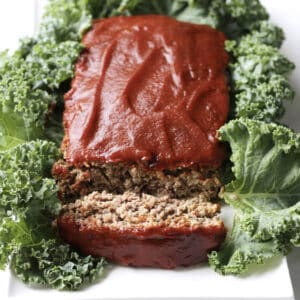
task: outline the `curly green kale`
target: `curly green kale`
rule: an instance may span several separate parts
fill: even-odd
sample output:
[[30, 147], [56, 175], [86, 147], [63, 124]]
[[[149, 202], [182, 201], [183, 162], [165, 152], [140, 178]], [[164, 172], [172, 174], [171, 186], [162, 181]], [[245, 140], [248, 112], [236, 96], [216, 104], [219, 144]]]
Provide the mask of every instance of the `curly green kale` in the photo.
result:
[[56, 145], [50, 142], [38, 140], [19, 145], [6, 151], [0, 152], [0, 189], [1, 193], [0, 204], [0, 210], [5, 211], [6, 214], [22, 215], [23, 216], [30, 210], [34, 210], [33, 206], [37, 205], [34, 201], [38, 201], [38, 205], [47, 207], [51, 211], [55, 213], [58, 204], [56, 195], [57, 189], [54, 179], [50, 179], [50, 170], [54, 161], [60, 156], [59, 151]]
[[274, 248], [274, 244], [272, 240], [259, 242], [261, 241], [252, 240], [250, 236], [246, 233], [245, 233], [241, 227], [238, 216], [235, 216], [233, 226], [229, 234], [230, 234], [222, 245], [220, 251], [214, 251], [209, 254], [209, 264], [214, 270], [223, 275], [239, 275], [247, 271], [250, 265], [263, 264], [273, 257], [277, 257], [281, 254]]
[[220, 140], [229, 142], [232, 152], [231, 160], [233, 164], [232, 170], [235, 176], [234, 180], [226, 185], [221, 197], [235, 209], [235, 220], [232, 231], [219, 251], [211, 254], [209, 260], [211, 265], [219, 272], [223, 274], [239, 274], [247, 270], [250, 264], [259, 264], [274, 256], [285, 255], [290, 251], [293, 246], [300, 246], [300, 135], [285, 127], [269, 123], [246, 119], [239, 119], [231, 121], [219, 130]]
[[275, 25], [274, 25], [268, 21], [262, 21], [257, 24], [256, 29], [252, 30], [250, 35], [246, 35], [241, 39], [244, 40], [249, 40], [249, 38], [252, 42], [256, 42], [258, 43], [267, 45], [272, 46], [276, 48], [280, 48], [285, 38], [283, 30], [279, 27]]
[[44, 121], [43, 119], [52, 100], [48, 92], [43, 90], [38, 89], [34, 90], [30, 81], [31, 74], [23, 58], [13, 57], [5, 61], [0, 71], [0, 149], [11, 147], [25, 140], [33, 139], [42, 135]]
[[[0, 175], [1, 179], [0, 184], [1, 197], [0, 202], [0, 212], [3, 217], [0, 223], [0, 239], [1, 243], [0, 252], [0, 267], [3, 268], [9, 260], [9, 256], [15, 244], [26, 244], [26, 241], [33, 242], [33, 232], [41, 238], [41, 234], [45, 238], [53, 233], [50, 226], [51, 222], [60, 209], [60, 205], [57, 199], [57, 187], [54, 180], [50, 178], [49, 170], [54, 162], [59, 156], [59, 152], [55, 144], [50, 142], [37, 140], [21, 144], [6, 151], [0, 152]], [[18, 231], [21, 227], [25, 230]], [[28, 232], [27, 236], [24, 232]]]
[[287, 79], [282, 76], [278, 75], [271, 75], [270, 78], [261, 80], [263, 82], [257, 82], [255, 88], [244, 88], [240, 93], [236, 95], [236, 113], [241, 117], [245, 117], [253, 119], [269, 121], [276, 120], [280, 118], [284, 113], [283, 100], [290, 100], [294, 98], [294, 94]]
[[103, 1], [89, 0], [81, 1], [86, 9], [92, 14], [94, 18], [115, 16], [118, 15], [128, 15], [155, 14], [168, 15], [177, 18], [178, 20], [200, 24], [207, 24], [216, 27], [220, 27], [225, 17], [225, 4], [224, 0], [191, 0], [122, 0], [124, 1], [116, 0], [107, 0]]
[[72, 250], [69, 245], [60, 243], [53, 239], [46, 240], [42, 240], [36, 245], [25, 246], [23, 245], [15, 248], [13, 252], [10, 265], [17, 277], [31, 286], [48, 286], [60, 290], [77, 290], [92, 282], [98, 280], [103, 271], [103, 269], [106, 264], [104, 260], [91, 257], [92, 256], [83, 256]]
[[0, 71], [0, 149], [9, 148], [21, 142], [43, 137], [43, 133], [45, 126], [45, 119], [50, 105], [56, 102], [54, 93], [64, 81], [73, 76], [73, 64], [81, 50], [80, 44], [72, 41], [68, 41], [59, 44], [43, 43], [38, 43], [32, 47], [31, 53], [24, 59], [16, 55], [5, 61]]
[[[177, 18], [178, 20], [200, 24], [207, 24], [213, 27], [218, 28], [226, 33], [230, 38], [235, 37], [239, 37], [253, 29], [257, 28], [258, 22], [268, 19], [268, 15], [265, 9], [258, 0], [247, 1], [245, 0], [162, 0], [136, 0], [108, 1], [102, 1], [102, 6], [100, 3], [96, 8], [94, 4], [92, 11], [100, 11], [101, 13], [95, 15], [93, 12], [94, 17], [100, 17], [123, 14], [127, 15], [144, 14], [151, 14], [149, 13], [168, 15]], [[113, 7], [114, 9], [105, 13], [104, 7]], [[95, 0], [87, 2], [95, 3]]]
[[[86, 8], [88, 1], [82, 0], [51, 0], [45, 9], [45, 13], [41, 24], [39, 28], [38, 40], [45, 42], [60, 43], [66, 41], [75, 41], [79, 42], [84, 32], [91, 26], [92, 16]], [[104, 2], [103, 0], [98, 2]]]
[[20, 48], [11, 56], [6, 53], [0, 55], [0, 149], [6, 149], [14, 146], [22, 142], [44, 137], [47, 117], [60, 94], [61, 85], [72, 78], [74, 71], [74, 64], [82, 49], [80, 42], [81, 34], [91, 25], [91, 15], [78, 4], [77, 1], [52, 1], [46, 10], [44, 22], [43, 20], [37, 39], [29, 38], [21, 40]]
[[227, 13], [226, 28], [225, 32], [227, 33], [228, 37], [233, 38], [238, 38], [252, 30], [256, 29], [259, 22], [266, 20], [270, 17], [269, 16], [266, 10], [262, 5], [259, 0], [225, 0]]
[[0, 189], [1, 193], [0, 206], [0, 268], [4, 269], [8, 263], [13, 272], [23, 281], [31, 285], [44, 285], [60, 289], [77, 289], [97, 279], [101, 274], [105, 263], [103, 259], [98, 259], [87, 256], [81, 256], [69, 246], [60, 241], [51, 225], [61, 206], [57, 196], [57, 186], [49, 171], [54, 161], [58, 159], [59, 153], [57, 146], [52, 142], [37, 140], [22, 144], [0, 153]]
[[270, 122], [278, 121], [282, 116], [284, 112], [283, 102], [294, 98], [294, 93], [286, 78], [290, 71], [294, 68], [294, 64], [289, 61], [276, 47], [281, 45], [283, 38], [282, 31], [276, 27], [268, 25], [264, 22], [260, 24], [262, 30], [255, 30], [249, 34], [244, 36], [239, 42], [235, 41], [227, 41], [226, 46], [227, 51], [231, 53], [231, 61], [230, 66], [232, 85], [232, 99], [235, 106], [235, 117], [243, 117]]
[[206, 24], [211, 26], [215, 28], [221, 28], [224, 23], [224, 20], [226, 16], [226, 6], [224, 0], [205, 0], [207, 1], [196, 0], [192, 1], [188, 0], [174, 1], [174, 2], [170, 10], [169, 15], [173, 16], [177, 19], [181, 21], [189, 22], [199, 24]]

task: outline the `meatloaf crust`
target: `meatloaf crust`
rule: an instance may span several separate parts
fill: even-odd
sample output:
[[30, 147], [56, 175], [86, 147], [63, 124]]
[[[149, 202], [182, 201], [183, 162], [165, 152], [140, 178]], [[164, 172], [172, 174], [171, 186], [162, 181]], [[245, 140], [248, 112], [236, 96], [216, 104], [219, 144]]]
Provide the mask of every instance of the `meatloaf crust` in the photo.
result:
[[58, 224], [61, 236], [69, 243], [78, 248], [82, 253], [105, 257], [109, 260], [122, 265], [145, 267], [157, 267], [167, 269], [171, 269], [181, 266], [187, 266], [199, 263], [207, 260], [207, 253], [217, 248], [225, 237], [226, 231], [221, 220], [216, 216], [220, 209], [219, 205], [207, 202], [207, 197], [204, 193], [197, 197], [188, 199], [184, 201], [167, 197], [157, 197], [144, 194], [140, 196], [133, 193], [127, 192], [122, 195], [114, 195], [104, 192], [95, 192], [75, 202], [65, 205], [58, 220]]

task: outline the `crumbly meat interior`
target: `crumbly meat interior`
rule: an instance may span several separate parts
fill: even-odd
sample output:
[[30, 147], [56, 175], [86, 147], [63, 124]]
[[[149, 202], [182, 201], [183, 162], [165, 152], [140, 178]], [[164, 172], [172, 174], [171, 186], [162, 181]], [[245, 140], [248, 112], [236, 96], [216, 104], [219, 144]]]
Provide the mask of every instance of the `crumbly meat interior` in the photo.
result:
[[220, 226], [222, 222], [216, 216], [220, 209], [220, 205], [209, 202], [209, 197], [206, 193], [202, 193], [195, 197], [187, 199], [184, 201], [167, 196], [159, 197], [145, 194], [139, 195], [132, 192], [126, 192], [121, 195], [115, 195], [104, 191], [102, 192], [94, 192], [72, 203], [64, 205], [61, 213], [71, 217], [75, 223], [84, 228], [94, 229], [108, 227], [112, 230], [133, 230], [137, 229], [146, 230], [152, 227], [182, 229], [184, 228], [193, 230], [199, 227]]
[[129, 191], [139, 194], [144, 193], [158, 197], [165, 196], [181, 199], [196, 197], [200, 194], [205, 193], [210, 200], [216, 200], [221, 184], [217, 170], [197, 167], [158, 171], [152, 170], [147, 170], [141, 166], [118, 163], [104, 164], [87, 164], [77, 167], [68, 163], [64, 160], [60, 160], [53, 166], [53, 176], [57, 179], [59, 187], [59, 195], [63, 202], [71, 202], [94, 191], [106, 191], [115, 194], [122, 194]]

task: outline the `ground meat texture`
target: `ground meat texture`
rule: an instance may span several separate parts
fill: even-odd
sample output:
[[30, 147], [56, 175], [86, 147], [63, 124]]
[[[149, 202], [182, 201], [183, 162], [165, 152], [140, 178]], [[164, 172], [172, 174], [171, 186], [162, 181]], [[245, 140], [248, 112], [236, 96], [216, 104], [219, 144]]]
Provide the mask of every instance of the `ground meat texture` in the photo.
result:
[[205, 261], [207, 257], [207, 253], [218, 247], [225, 237], [226, 231], [222, 222], [217, 216], [220, 209], [219, 205], [208, 202], [209, 198], [204, 192], [197, 197], [187, 199], [184, 201], [166, 196], [158, 197], [144, 194], [140, 195], [130, 192], [126, 192], [121, 195], [115, 195], [105, 192], [94, 192], [72, 203], [64, 205], [57, 222], [60, 234], [66, 241], [79, 249], [82, 253], [105, 257], [109, 260], [124, 265], [150, 267], [157, 267], [171, 269], [180, 266], [187, 266]]
[[77, 167], [68, 163], [64, 160], [60, 160], [53, 165], [52, 174], [57, 180], [59, 187], [59, 193], [60, 199], [64, 202], [69, 202], [95, 191], [101, 191], [105, 190], [112, 193], [121, 194], [127, 191], [132, 191], [136, 193], [145, 193], [157, 196], [168, 196], [181, 199], [185, 198], [194, 197], [202, 193], [207, 193], [211, 200], [216, 199], [221, 185], [219, 178], [218, 170], [197, 167], [158, 171], [145, 169], [143, 166], [122, 164], [123, 163], [107, 164], [85, 164]]

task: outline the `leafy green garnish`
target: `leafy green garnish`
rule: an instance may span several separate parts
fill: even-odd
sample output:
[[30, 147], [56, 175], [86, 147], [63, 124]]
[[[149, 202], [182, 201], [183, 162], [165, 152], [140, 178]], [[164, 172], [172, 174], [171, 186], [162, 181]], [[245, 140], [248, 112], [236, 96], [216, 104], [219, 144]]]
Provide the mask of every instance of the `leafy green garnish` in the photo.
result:
[[[51, 0], [45, 9], [45, 13], [41, 24], [39, 28], [38, 40], [42, 41], [42, 42], [59, 43], [66, 41], [75, 41], [79, 42], [83, 34], [91, 25], [92, 17], [90, 13], [87, 9], [88, 4], [92, 1], [86, 0]], [[106, 2], [102, 0], [98, 2]]]
[[237, 38], [252, 30], [256, 29], [260, 21], [267, 20], [269, 16], [265, 8], [261, 4], [259, 0], [225, 0], [226, 4], [227, 16], [228, 20], [226, 22], [227, 27], [226, 32], [230, 38]]
[[0, 174], [1, 178], [0, 183], [0, 190], [2, 195], [0, 199], [0, 210], [7, 215], [12, 214], [18, 216], [24, 216], [29, 211], [35, 212], [35, 206], [44, 207], [53, 213], [58, 212], [57, 206], [58, 204], [56, 195], [57, 189], [54, 179], [50, 179], [50, 169], [56, 158], [59, 158], [59, 151], [53, 143], [45, 141], [35, 141], [19, 145], [7, 151], [0, 152]]
[[294, 68], [294, 64], [281, 54], [277, 46], [281, 45], [283, 38], [283, 34], [280, 29], [265, 22], [261, 22], [258, 29], [242, 37], [240, 41], [227, 41], [226, 48], [232, 55], [230, 66], [232, 85], [232, 90], [233, 102], [235, 106], [235, 116], [248, 118], [270, 122], [279, 120], [284, 113], [283, 102], [287, 100], [292, 100], [295, 95], [286, 78], [290, 71]]
[[12, 256], [11, 267], [18, 278], [31, 286], [47, 286], [61, 290], [77, 290], [82, 288], [86, 285], [99, 279], [106, 264], [103, 259], [97, 259], [90, 256], [83, 256], [72, 250], [70, 246], [58, 242], [54, 239], [40, 241], [38, 244], [26, 246], [23, 245], [15, 248]]
[[250, 32], [251, 33], [242, 37], [243, 42], [249, 40], [247, 41], [254, 43], [263, 44], [275, 47], [276, 48], [280, 48], [285, 38], [283, 30], [279, 27], [274, 25], [267, 21], [262, 21], [258, 23], [257, 22], [255, 29]]
[[13, 57], [5, 61], [0, 71], [0, 128], [1, 132], [0, 141], [0, 148], [8, 148], [25, 140], [30, 140], [42, 135], [44, 123], [44, 117], [47, 111], [48, 107], [52, 100], [48, 92], [44, 90], [37, 89], [33, 89], [32, 82], [33, 82], [31, 72], [38, 71], [38, 69], [28, 68], [23, 58]]
[[11, 57], [7, 53], [3, 53], [0, 58], [0, 149], [4, 150], [14, 146], [22, 142], [44, 137], [46, 118], [50, 106], [55, 105], [60, 89], [61, 84], [70, 79], [74, 73], [74, 64], [82, 49], [80, 42], [80, 38], [83, 32], [90, 26], [91, 16], [80, 8], [75, 5], [76, 1], [52, 1], [46, 11], [45, 18], [41, 25], [41, 29], [37, 39], [28, 38], [21, 40], [20, 48]]
[[77, 289], [99, 277], [105, 264], [104, 260], [80, 255], [57, 238], [55, 231], [51, 224], [58, 213], [61, 206], [57, 196], [57, 187], [54, 179], [50, 178], [49, 170], [54, 162], [59, 156], [59, 152], [55, 144], [51, 142], [37, 140], [16, 146], [0, 154], [0, 189], [2, 196], [0, 200], [0, 213], [2, 217], [0, 223], [0, 268], [4, 269], [8, 262], [12, 270], [20, 279], [31, 285], [45, 285], [59, 289]]
[[232, 152], [231, 160], [233, 164], [233, 171], [235, 178], [232, 182], [226, 185], [221, 197], [235, 209], [235, 220], [232, 231], [219, 252], [213, 252], [210, 256], [210, 263], [217, 271], [223, 274], [239, 274], [246, 270], [251, 263], [261, 264], [268, 258], [279, 255], [286, 255], [293, 246], [300, 246], [300, 135], [285, 127], [247, 119], [234, 120], [219, 129], [220, 140], [229, 142]]
[[45, 43], [38, 43], [33, 46], [31, 52], [24, 58], [20, 57], [16, 54], [5, 61], [0, 70], [0, 129], [1, 133], [0, 140], [0, 148], [5, 149], [13, 146], [21, 142], [43, 137], [43, 133], [45, 126], [45, 118], [51, 104], [55, 104], [56, 100], [55, 93], [58, 89], [61, 83], [70, 78], [73, 74], [73, 64], [81, 51], [81, 47], [78, 42], [67, 41], [59, 44]]

